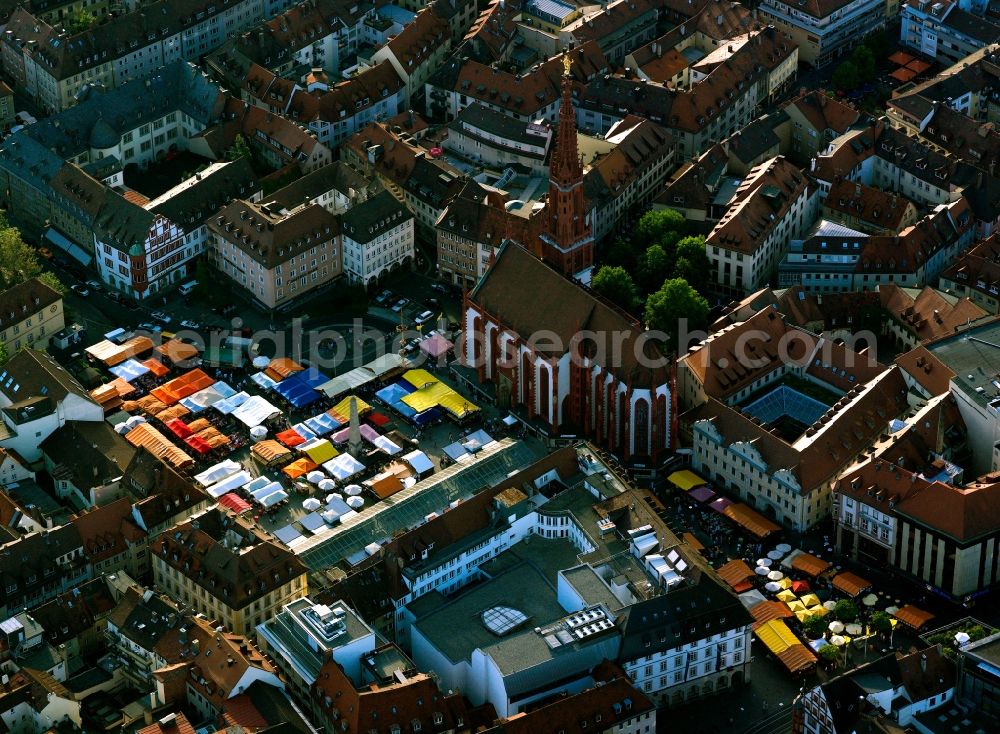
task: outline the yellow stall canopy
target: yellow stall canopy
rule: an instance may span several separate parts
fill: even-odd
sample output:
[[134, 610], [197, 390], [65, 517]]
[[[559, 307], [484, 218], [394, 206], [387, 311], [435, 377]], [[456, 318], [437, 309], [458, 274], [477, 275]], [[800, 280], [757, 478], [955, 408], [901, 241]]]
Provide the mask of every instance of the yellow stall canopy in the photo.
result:
[[762, 625], [753, 632], [765, 645], [773, 654], [778, 655], [790, 646], [802, 644], [799, 640], [783, 621], [776, 619]]
[[311, 461], [321, 464], [335, 457], [340, 453], [334, 447], [328, 439], [319, 439], [303, 445], [299, 447], [300, 452], [305, 453]]
[[668, 477], [669, 481], [681, 490], [686, 491], [707, 484], [707, 482], [695, 473], [688, 470], [681, 470], [673, 473]]

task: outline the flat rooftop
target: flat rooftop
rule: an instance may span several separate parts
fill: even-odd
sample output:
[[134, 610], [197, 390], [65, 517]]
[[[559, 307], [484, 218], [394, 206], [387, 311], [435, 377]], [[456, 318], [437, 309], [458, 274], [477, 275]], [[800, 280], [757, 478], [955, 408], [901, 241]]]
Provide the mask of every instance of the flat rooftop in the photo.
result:
[[972, 329], [925, 346], [931, 353], [955, 373], [954, 383], [967, 395], [982, 406], [987, 407], [1000, 396], [1000, 320]]

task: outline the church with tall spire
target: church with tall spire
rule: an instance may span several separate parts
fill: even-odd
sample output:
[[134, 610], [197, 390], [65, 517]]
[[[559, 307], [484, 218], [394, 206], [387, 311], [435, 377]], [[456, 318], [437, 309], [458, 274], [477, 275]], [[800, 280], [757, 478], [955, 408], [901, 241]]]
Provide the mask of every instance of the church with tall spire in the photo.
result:
[[578, 150], [576, 120], [572, 97], [571, 61], [568, 54], [563, 57], [564, 71], [562, 78], [562, 100], [560, 108], [556, 141], [550, 160], [549, 188], [547, 201], [543, 211], [540, 232], [533, 250], [536, 255], [567, 275], [575, 276], [585, 271], [593, 265], [594, 243], [592, 224], [585, 205], [583, 164]]

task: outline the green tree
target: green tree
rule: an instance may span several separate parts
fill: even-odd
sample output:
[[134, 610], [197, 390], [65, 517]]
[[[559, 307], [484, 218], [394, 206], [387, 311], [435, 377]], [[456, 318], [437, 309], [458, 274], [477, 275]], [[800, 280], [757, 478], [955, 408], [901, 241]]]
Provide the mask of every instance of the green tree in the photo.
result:
[[596, 292], [625, 309], [629, 310], [633, 307], [635, 299], [635, 285], [631, 277], [625, 268], [618, 266], [602, 266], [597, 272], [593, 278], [591, 285]]
[[23, 240], [18, 229], [9, 225], [6, 219], [0, 215], [0, 290], [5, 290], [24, 281], [42, 274], [42, 268], [35, 251], [28, 245]]
[[656, 243], [647, 247], [640, 260], [638, 270], [640, 282], [646, 292], [654, 291], [671, 273], [670, 258], [662, 245]]
[[839, 89], [849, 91], [854, 89], [858, 86], [859, 80], [859, 73], [857, 67], [850, 61], [845, 61], [837, 67], [833, 74], [832, 80], [834, 85]]
[[828, 625], [824, 617], [816, 615], [812, 615], [803, 622], [803, 628], [807, 635], [812, 639], [817, 639], [823, 636], [827, 629]]
[[38, 276], [39, 280], [41, 281], [63, 295], [66, 293], [67, 289], [52, 272], [46, 271]]
[[870, 624], [873, 629], [879, 632], [889, 632], [892, 628], [890, 615], [883, 611], [878, 611], [873, 614], [870, 621]]
[[833, 645], [827, 645], [820, 648], [817, 654], [826, 663], [835, 665], [840, 661], [840, 649]]
[[857, 620], [859, 614], [857, 605], [851, 600], [844, 599], [837, 602], [833, 611], [834, 617], [838, 620], [844, 623], [851, 623]]
[[870, 49], [875, 59], [882, 59], [889, 53], [889, 40], [887, 35], [884, 30], [880, 29], [869, 35], [865, 41], [865, 45]]
[[70, 13], [64, 20], [64, 27], [69, 35], [74, 35], [82, 32], [92, 27], [98, 21], [97, 17], [81, 7], [77, 10]]
[[631, 242], [623, 238], [617, 238], [606, 250], [603, 259], [604, 263], [615, 266], [621, 266], [629, 270], [634, 269], [636, 265], [636, 255], [632, 246]]
[[863, 45], [855, 47], [850, 60], [857, 70], [859, 82], [865, 82], [872, 81], [875, 77], [875, 59], [871, 50]]
[[691, 287], [687, 281], [682, 278], [674, 278], [664, 282], [660, 289], [649, 295], [646, 305], [646, 321], [649, 328], [666, 333], [668, 341], [665, 346], [668, 353], [675, 353], [676, 349], [686, 350], [687, 345], [677, 345], [677, 338], [681, 331], [681, 319], [687, 319], [686, 332], [702, 329], [707, 325], [709, 310], [708, 301]]
[[245, 156], [251, 156], [251, 151], [246, 140], [242, 134], [237, 134], [234, 139], [233, 144], [226, 152], [226, 160], [233, 161]]
[[709, 280], [711, 264], [705, 249], [705, 241], [704, 236], [687, 236], [678, 241], [676, 249], [675, 275], [688, 281], [690, 285], [700, 292], [704, 292]]
[[635, 228], [633, 238], [641, 247], [647, 247], [651, 244], [656, 243], [667, 249], [671, 249], [686, 230], [686, 220], [680, 212], [672, 209], [658, 209], [648, 211], [640, 218]]

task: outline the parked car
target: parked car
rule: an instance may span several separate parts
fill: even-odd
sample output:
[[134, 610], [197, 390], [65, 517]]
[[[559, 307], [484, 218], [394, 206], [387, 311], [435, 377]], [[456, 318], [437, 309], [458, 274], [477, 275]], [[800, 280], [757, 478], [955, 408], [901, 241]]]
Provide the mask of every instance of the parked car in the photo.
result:
[[404, 307], [409, 304], [409, 299], [405, 298], [401, 298], [393, 305], [391, 310], [396, 313], [401, 312]]
[[90, 295], [89, 289], [85, 286], [81, 284], [75, 284], [71, 286], [71, 290], [75, 293], [83, 297], [86, 297]]
[[38, 251], [39, 255], [46, 259], [52, 259], [53, 255], [52, 251], [46, 247], [40, 247]]
[[447, 287], [440, 283], [435, 283], [431, 285], [432, 289], [437, 292], [443, 294], [447, 293]]
[[383, 305], [387, 303], [393, 296], [392, 292], [388, 290], [384, 290], [375, 297], [375, 303], [379, 305]]
[[101, 284], [99, 281], [91, 279], [91, 280], [86, 281], [86, 285], [90, 288], [94, 290], [100, 290]]
[[182, 320], [180, 323], [181, 326], [188, 329], [197, 330], [201, 329], [201, 325], [195, 321], [189, 320]]
[[149, 322], [145, 322], [138, 324], [138, 329], [149, 332], [157, 332], [161, 331], [161, 327], [157, 325], [153, 324]]
[[433, 319], [434, 317], [434, 311], [430, 310], [425, 310], [416, 317], [415, 322], [417, 325], [421, 325]]
[[171, 317], [167, 315], [160, 311], [156, 311], [151, 314], [152, 317], [158, 321], [164, 324], [168, 324], [172, 321]]

